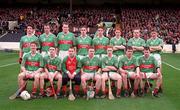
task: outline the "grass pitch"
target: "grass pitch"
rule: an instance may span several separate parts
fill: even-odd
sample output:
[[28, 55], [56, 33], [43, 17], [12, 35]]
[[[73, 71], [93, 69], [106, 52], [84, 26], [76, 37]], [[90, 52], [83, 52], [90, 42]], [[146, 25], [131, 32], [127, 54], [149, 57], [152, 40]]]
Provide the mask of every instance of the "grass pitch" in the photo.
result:
[[[149, 94], [142, 98], [136, 98], [134, 99], [130, 98], [126, 98], [116, 99], [112, 101], [111, 101], [107, 99], [94, 99], [87, 101], [86, 100], [81, 98], [76, 100], [73, 102], [68, 101], [67, 98], [65, 99], [54, 100], [53, 98], [47, 98], [39, 99], [24, 101], [20, 99], [10, 100], [7, 98], [11, 95], [17, 90], [17, 77], [19, 70], [19, 64], [14, 64], [16, 63], [18, 58], [18, 54], [16, 53], [8, 53], [0, 52], [0, 110], [41, 110], [39, 109], [48, 110], [121, 110], [174, 110], [180, 110], [180, 72], [179, 70], [174, 69], [166, 64], [163, 64], [163, 74], [164, 84], [163, 82], [164, 91], [161, 97], [159, 98], [152, 98], [150, 94]], [[162, 60], [167, 63], [175, 67], [180, 69], [180, 54], [162, 54]], [[31, 84], [29, 84], [28, 89], [31, 89]]]

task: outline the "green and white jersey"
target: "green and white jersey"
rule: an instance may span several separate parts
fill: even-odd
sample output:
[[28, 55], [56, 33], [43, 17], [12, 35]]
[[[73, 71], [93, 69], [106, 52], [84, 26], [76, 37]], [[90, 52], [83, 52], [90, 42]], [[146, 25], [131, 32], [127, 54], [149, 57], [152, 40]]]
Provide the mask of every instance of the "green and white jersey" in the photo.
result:
[[82, 67], [84, 72], [87, 73], [94, 73], [98, 71], [98, 70], [101, 66], [101, 62], [99, 58], [98, 57], [94, 57], [91, 59], [88, 57], [83, 58], [81, 61], [81, 66], [82, 64], [81, 68]]
[[[151, 38], [147, 40], [146, 45], [150, 47], [151, 46], [159, 46], [163, 47], [163, 40], [157, 37], [156, 39]], [[151, 53], [159, 53], [159, 55], [161, 51], [155, 51], [153, 52]]]
[[59, 32], [61, 33], [58, 33], [57, 37], [58, 45], [58, 49], [62, 50], [63, 51], [68, 51], [69, 48], [73, 46], [75, 46], [75, 41], [76, 43], [75, 39], [74, 34], [70, 32], [67, 33], [69, 34], [64, 34], [64, 32]]
[[[128, 44], [126, 45], [131, 46], [135, 46], [139, 47], [143, 46], [143, 48], [146, 44], [145, 45], [145, 40], [141, 38], [132, 38], [128, 40]], [[134, 51], [133, 55], [136, 57], [138, 57], [144, 54], [143, 53], [142, 51]]]
[[93, 38], [92, 44], [95, 48], [95, 55], [107, 54], [106, 49], [107, 49], [107, 45], [109, 45], [109, 39], [108, 38], [103, 36], [104, 37], [99, 38], [101, 37], [97, 37]]
[[158, 64], [154, 57], [153, 56], [149, 56], [149, 58], [144, 58], [146, 57], [142, 56], [138, 59], [138, 64], [140, 68], [141, 73], [142, 72], [149, 73], [150, 72], [155, 73], [157, 68], [159, 68]]
[[[106, 56], [102, 58], [102, 67], [101, 65], [102, 69], [105, 68], [107, 67], [105, 66], [115, 66], [113, 67], [118, 68], [118, 58], [115, 56], [110, 57]], [[116, 71], [111, 71], [114, 72]]]
[[[112, 39], [111, 37], [110, 44], [110, 45], [115, 46], [122, 46], [120, 45], [126, 46], [126, 40], [122, 37], [121, 37], [118, 39], [117, 37], [113, 37]], [[124, 49], [121, 49], [113, 51], [113, 53], [114, 55], [119, 56], [124, 55]]]
[[135, 72], [136, 71], [136, 67], [138, 67], [138, 64], [136, 59], [133, 55], [132, 58], [129, 59], [126, 55], [124, 56], [123, 56], [119, 62], [118, 66], [120, 66], [118, 67], [128, 71], [129, 72]]
[[54, 73], [56, 71], [60, 71], [61, 69], [61, 62], [60, 58], [56, 56], [57, 57], [52, 58], [48, 55], [49, 56], [44, 57], [44, 67], [47, 68], [49, 72], [53, 72]]
[[42, 35], [40, 35], [39, 39], [41, 47], [41, 51], [49, 52], [48, 51], [51, 46], [52, 47], [57, 47], [57, 40], [55, 35], [51, 33], [47, 36], [46, 35], [44, 32]]
[[26, 53], [30, 52], [30, 43], [32, 42], [36, 42], [37, 44], [37, 48], [40, 48], [40, 46], [38, 38], [34, 35], [29, 37], [30, 36], [24, 35], [26, 36], [21, 37], [20, 42], [20, 49], [24, 52], [22, 53]]
[[82, 37], [83, 36], [79, 36], [76, 40], [77, 50], [77, 54], [79, 55], [86, 56], [88, 54], [88, 50], [89, 48], [92, 44], [92, 38], [88, 36]]
[[39, 69], [39, 68], [43, 68], [44, 66], [43, 58], [40, 53], [36, 53], [34, 57], [33, 55], [32, 57], [31, 52], [30, 52], [26, 54], [25, 55], [23, 58], [21, 66], [24, 66], [26, 70], [31, 71], [35, 71]]

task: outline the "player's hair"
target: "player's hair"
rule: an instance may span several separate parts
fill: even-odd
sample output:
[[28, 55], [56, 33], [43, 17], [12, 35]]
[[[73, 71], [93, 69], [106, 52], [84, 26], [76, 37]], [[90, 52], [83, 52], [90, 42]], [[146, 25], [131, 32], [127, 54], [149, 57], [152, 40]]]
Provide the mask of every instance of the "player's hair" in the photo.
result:
[[71, 46], [73, 47], [68, 48], [71, 49], [75, 50], [75, 47]]
[[127, 51], [128, 50], [133, 50], [132, 46], [126, 46], [125, 50]]
[[37, 42], [31, 42], [30, 45], [33, 44], [35, 44], [37, 47]]
[[150, 50], [150, 49], [147, 45], [146, 47], [145, 45], [144, 50]]
[[88, 26], [84, 25], [80, 27], [80, 29], [85, 28], [87, 29], [87, 27]]
[[69, 23], [68, 22], [64, 22], [63, 21], [62, 26], [64, 25], [68, 25], [69, 27]]
[[32, 27], [32, 29], [35, 29], [34, 25], [31, 23], [27, 25], [26, 28], [28, 27]]
[[115, 28], [115, 31], [118, 30], [121, 32], [122, 31], [121, 28]]
[[50, 47], [49, 48], [49, 49], [52, 48], [56, 49], [56, 47], [52, 46]]
[[45, 23], [44, 26], [48, 26], [51, 27], [49, 23]]
[[93, 49], [95, 48], [92, 46], [91, 45], [88, 49], [88, 50]]
[[107, 49], [110, 48], [114, 49], [113, 48], [113, 46], [109, 45], [107, 45]]

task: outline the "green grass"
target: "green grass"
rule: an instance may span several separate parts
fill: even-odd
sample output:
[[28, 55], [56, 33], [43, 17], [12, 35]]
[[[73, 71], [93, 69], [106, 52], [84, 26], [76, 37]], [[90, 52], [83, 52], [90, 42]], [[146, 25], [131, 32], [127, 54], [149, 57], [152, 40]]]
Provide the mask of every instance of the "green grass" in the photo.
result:
[[[0, 68], [0, 101], [0, 109], [3, 110], [38, 110], [42, 109], [45, 110], [76, 110], [116, 110], [120, 109], [125, 110], [174, 110], [180, 110], [180, 81], [179, 83], [180, 77], [180, 71], [174, 69], [168, 66], [163, 64], [164, 90], [164, 91], [163, 95], [159, 98], [152, 98], [149, 94], [143, 98], [138, 98], [134, 99], [128, 98], [115, 99], [114, 101], [110, 101], [107, 99], [94, 99], [87, 101], [83, 99], [78, 99], [73, 102], [68, 101], [67, 99], [63, 99], [55, 100], [52, 98], [37, 99], [35, 100], [24, 101], [20, 99], [13, 100], [9, 100], [8, 98], [11, 94], [15, 92], [17, 88], [17, 77], [19, 69], [19, 65], [17, 64], [15, 65], [8, 66], [6, 67]], [[164, 61], [178, 68], [180, 68], [180, 62], [177, 60], [180, 58], [180, 54], [163, 54], [162, 56], [163, 61]], [[18, 54], [2, 53], [1, 51], [0, 56], [0, 66], [6, 64], [10, 63], [14, 63], [18, 58]], [[30, 89], [31, 84], [27, 87]]]

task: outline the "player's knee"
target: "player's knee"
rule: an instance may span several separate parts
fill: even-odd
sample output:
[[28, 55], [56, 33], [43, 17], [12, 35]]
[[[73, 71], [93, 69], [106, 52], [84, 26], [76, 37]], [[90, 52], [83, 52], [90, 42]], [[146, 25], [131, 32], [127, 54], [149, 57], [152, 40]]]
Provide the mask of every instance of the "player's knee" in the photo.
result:
[[39, 80], [40, 76], [41, 75], [35, 75], [34, 78], [35, 80]]

